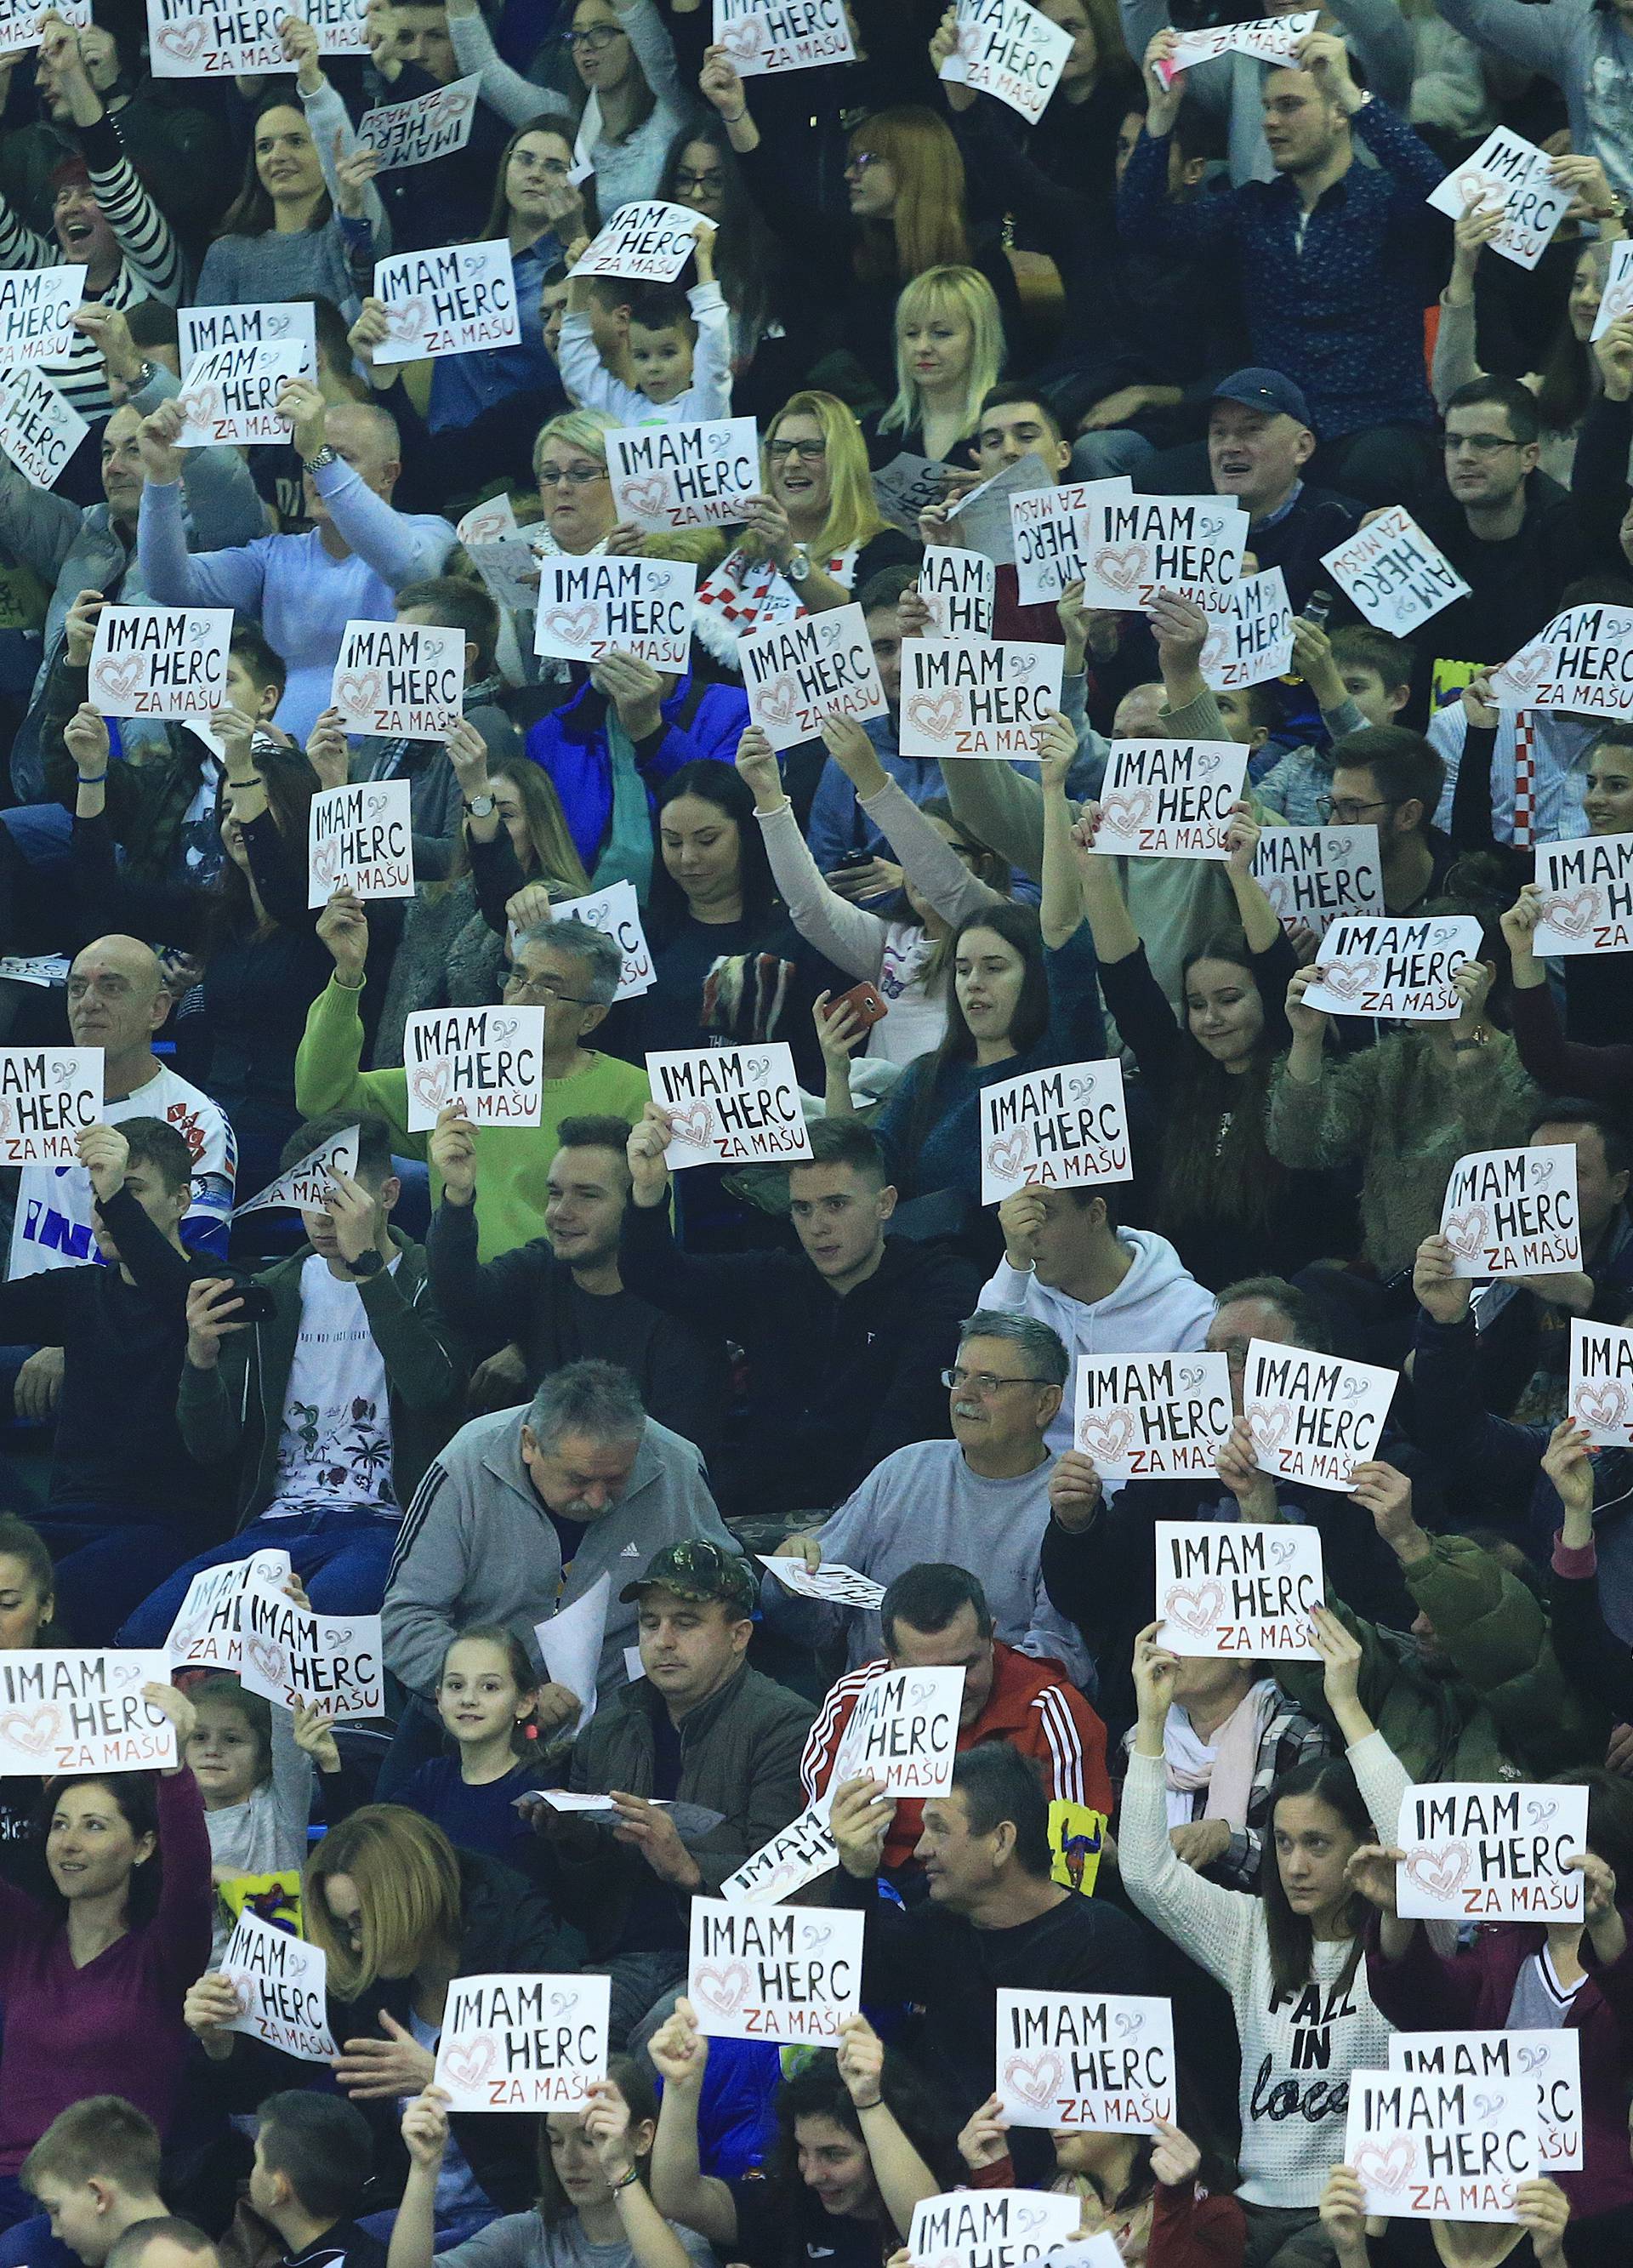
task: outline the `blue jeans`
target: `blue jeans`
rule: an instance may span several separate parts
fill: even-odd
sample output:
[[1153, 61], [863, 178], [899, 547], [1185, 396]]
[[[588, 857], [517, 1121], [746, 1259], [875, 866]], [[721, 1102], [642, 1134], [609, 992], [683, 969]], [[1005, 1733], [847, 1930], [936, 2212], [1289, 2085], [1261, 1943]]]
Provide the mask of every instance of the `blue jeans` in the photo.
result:
[[195, 1575], [203, 1570], [248, 1557], [258, 1550], [281, 1548], [289, 1553], [293, 1572], [301, 1578], [315, 1611], [330, 1615], [378, 1615], [397, 1534], [397, 1522], [345, 1506], [315, 1514], [254, 1521], [227, 1542], [188, 1561], [130, 1613], [119, 1635], [119, 1644], [131, 1648], [163, 1646]]
[[[185, 1530], [159, 1524], [140, 1515], [123, 1521], [108, 1518], [102, 1507], [86, 1506], [48, 1507], [32, 1521], [54, 1557], [57, 1618], [79, 1646], [95, 1648], [111, 1645], [121, 1620], [134, 1610], [151, 1587], [156, 1574], [166, 1574], [181, 1565], [190, 1542]], [[153, 1643], [162, 1644], [169, 1625]]]

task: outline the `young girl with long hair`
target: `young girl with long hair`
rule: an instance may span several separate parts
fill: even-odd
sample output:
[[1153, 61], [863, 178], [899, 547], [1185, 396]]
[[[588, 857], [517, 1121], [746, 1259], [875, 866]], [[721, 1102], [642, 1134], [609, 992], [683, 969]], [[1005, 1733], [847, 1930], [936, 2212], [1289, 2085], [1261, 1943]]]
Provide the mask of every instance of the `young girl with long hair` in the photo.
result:
[[716, 224], [714, 254], [716, 275], [731, 316], [734, 414], [768, 416], [787, 390], [767, 394], [778, 372], [791, 366], [782, 327], [790, 312], [783, 304], [786, 290], [780, 247], [747, 191], [739, 163], [719, 117], [707, 114], [685, 126], [671, 144], [657, 193], [658, 198], [690, 208]]
[[537, 1785], [541, 1764], [540, 1734], [554, 1732], [577, 1714], [577, 1698], [541, 1681], [519, 1638], [504, 1624], [477, 1624], [462, 1631], [446, 1648], [435, 1697], [437, 1712], [452, 1753], [427, 1762], [393, 1791], [393, 1800], [407, 1805], [439, 1826], [460, 1848], [482, 1851], [532, 1874], [542, 1846], [515, 1806], [515, 1797]]
[[970, 443], [982, 401], [999, 377], [1004, 356], [1003, 326], [997, 298], [986, 277], [970, 267], [940, 267], [927, 270], [903, 287], [895, 311], [896, 394], [874, 425], [870, 453], [879, 465], [901, 452], [940, 460], [974, 461]]

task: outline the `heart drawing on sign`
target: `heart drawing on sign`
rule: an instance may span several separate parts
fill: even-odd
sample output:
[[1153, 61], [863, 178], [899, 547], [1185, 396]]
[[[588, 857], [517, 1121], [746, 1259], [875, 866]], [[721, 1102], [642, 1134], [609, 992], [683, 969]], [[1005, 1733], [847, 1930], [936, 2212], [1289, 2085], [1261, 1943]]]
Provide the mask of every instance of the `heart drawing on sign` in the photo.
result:
[[656, 517], [665, 510], [669, 493], [667, 485], [662, 477], [651, 477], [622, 482], [618, 492], [622, 502], [631, 512], [649, 517]]
[[796, 681], [786, 674], [769, 681], [757, 689], [756, 703], [761, 715], [774, 723], [782, 724], [791, 720], [798, 704], [798, 689]]
[[410, 1075], [409, 1084], [415, 1097], [425, 1108], [438, 1108], [447, 1101], [450, 1089], [450, 1071], [446, 1058], [438, 1058], [415, 1070]]
[[1032, 1144], [1030, 1130], [1025, 1126], [1015, 1129], [1009, 1136], [989, 1143], [986, 1153], [988, 1167], [997, 1174], [1018, 1174], [1032, 1160]]
[[1616, 1381], [1606, 1381], [1600, 1384], [1585, 1383], [1578, 1387], [1572, 1403], [1573, 1415], [1584, 1425], [1606, 1429], [1622, 1426], [1626, 1419], [1627, 1398], [1626, 1389]]
[[184, 25], [168, 25], [161, 27], [157, 35], [157, 43], [166, 54], [185, 62], [194, 62], [203, 48], [208, 34], [208, 26], [202, 18]]
[[482, 2034], [466, 2043], [455, 2044], [445, 2050], [442, 2059], [444, 2067], [459, 2086], [467, 2088], [477, 2088], [498, 2055], [498, 2043], [490, 2035]]
[[712, 1109], [707, 1102], [698, 1101], [685, 1108], [670, 1111], [672, 1129], [675, 1138], [692, 1146], [704, 1147], [711, 1138], [713, 1129]]
[[1107, 1464], [1122, 1459], [1134, 1437], [1134, 1418], [1127, 1408], [1120, 1408], [1084, 1417], [1078, 1426], [1078, 1447], [1091, 1456]]
[[948, 740], [956, 731], [962, 705], [957, 692], [949, 690], [937, 697], [915, 694], [907, 703], [907, 718], [924, 736], [938, 740]]
[[1150, 790], [1139, 789], [1107, 797], [1100, 804], [1100, 825], [1114, 833], [1128, 835], [1136, 834], [1149, 822], [1154, 807], [1154, 799]]
[[411, 341], [421, 337], [427, 325], [430, 311], [423, 297], [416, 295], [392, 303], [386, 308], [388, 327], [400, 340]]
[[1059, 2087], [1063, 2072], [1059, 2058], [1047, 2051], [1032, 2059], [1014, 2054], [1006, 2060], [1004, 2070], [1004, 2088], [1037, 2109], [1052, 2101]]
[[326, 885], [332, 885], [338, 868], [340, 847], [338, 838], [331, 837], [318, 847], [313, 860], [313, 869], [318, 880]]
[[720, 43], [733, 63], [739, 66], [755, 60], [762, 50], [763, 27], [758, 20], [751, 18], [728, 27]]
[[1445, 1900], [1452, 1898], [1468, 1874], [1472, 1861], [1470, 1848], [1464, 1841], [1453, 1841], [1435, 1851], [1423, 1845], [1408, 1853], [1403, 1863], [1408, 1875], [1416, 1886], [1432, 1896]]
[[1364, 958], [1347, 963], [1336, 963], [1317, 968], [1313, 973], [1316, 981], [1342, 1000], [1355, 999], [1374, 986], [1379, 974], [1379, 965], [1376, 959]]
[[1216, 1628], [1225, 1604], [1225, 1595], [1220, 1583], [1210, 1579], [1194, 1588], [1182, 1585], [1171, 1586], [1163, 1602], [1164, 1619], [1173, 1620], [1195, 1633], [1206, 1633]]
[[363, 673], [348, 673], [336, 679], [334, 688], [335, 700], [343, 711], [372, 715], [380, 705], [382, 681], [379, 671], [370, 671]]
[[30, 1756], [40, 1756], [60, 1739], [60, 1712], [51, 1704], [44, 1704], [29, 1713], [19, 1709], [0, 1714], [0, 1742], [8, 1742]]
[[282, 1684], [288, 1681], [288, 1662], [285, 1648], [274, 1641], [256, 1638], [249, 1641], [247, 1651], [251, 1660], [260, 1673], [268, 1683]]
[[229, 1987], [232, 1993], [238, 2014], [241, 2016], [248, 2014], [254, 2003], [257, 1991], [255, 1980], [248, 1971], [229, 1970], [224, 1968], [218, 1972], [222, 1982]]
[[695, 1992], [712, 2007], [723, 2014], [735, 2014], [742, 2006], [749, 1991], [750, 1977], [747, 1965], [739, 1960], [722, 1967], [707, 1963], [695, 1971]]
[[222, 414], [220, 390], [212, 385], [203, 385], [180, 394], [176, 398], [184, 424], [191, 426], [207, 426]]
[[1392, 2194], [1399, 2194], [1405, 2189], [1416, 2163], [1416, 2146], [1412, 2136], [1401, 2134], [1387, 2146], [1374, 2142], [1363, 2145], [1356, 2153], [1355, 2171], [1365, 2186]]
[[1256, 1447], [1262, 1450], [1272, 1450], [1279, 1447], [1291, 1422], [1291, 1413], [1290, 1406], [1284, 1403], [1256, 1403], [1248, 1406], [1244, 1414]]
[[1119, 592], [1129, 593], [1149, 578], [1150, 554], [1146, 546], [1136, 544], [1122, 549], [1102, 547], [1092, 555], [1089, 563], [1091, 571], [1095, 578]]
[[575, 608], [554, 608], [547, 610], [544, 618], [545, 627], [552, 636], [575, 644], [586, 644], [596, 633], [600, 617], [600, 608], [592, 603]]
[[1577, 938], [1587, 937], [1605, 918], [1602, 895], [1596, 887], [1587, 886], [1569, 896], [1556, 896], [1542, 901], [1541, 918], [1566, 935]]
[[1473, 1205], [1462, 1211], [1450, 1214], [1445, 1222], [1443, 1233], [1455, 1252], [1465, 1257], [1472, 1257], [1486, 1241], [1490, 1232], [1490, 1215], [1484, 1205]]
[[129, 698], [142, 682], [143, 673], [143, 662], [139, 657], [133, 656], [122, 660], [106, 658], [98, 664], [94, 674], [99, 689], [111, 697], [119, 699]]

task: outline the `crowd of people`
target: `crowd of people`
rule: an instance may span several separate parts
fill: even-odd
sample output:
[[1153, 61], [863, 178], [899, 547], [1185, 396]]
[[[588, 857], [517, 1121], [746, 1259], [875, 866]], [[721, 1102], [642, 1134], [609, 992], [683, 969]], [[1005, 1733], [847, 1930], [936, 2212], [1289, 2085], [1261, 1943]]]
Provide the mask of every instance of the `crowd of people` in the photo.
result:
[[[1633, 836], [1633, 711], [1515, 706], [1495, 674], [1566, 608], [1593, 611], [1615, 688], [1633, 604], [1633, 300], [1621, 258], [1633, 183], [1633, 0], [1329, 0], [1289, 30], [1276, 0], [404, 0], [214, 16], [222, 40], [276, 18], [280, 70], [159, 70], [137, 0], [14, 11], [0, 70], [0, 321], [25, 274], [83, 269], [71, 350], [37, 371], [86, 427], [49, 487], [21, 466], [18, 396], [0, 379], [0, 1042], [99, 1050], [104, 1105], [68, 1159], [0, 1172], [11, 1227], [0, 1302], [0, 1656], [166, 1647], [196, 1578], [270, 1555], [295, 1612], [381, 1620], [381, 1714], [344, 1723], [193, 1661], [143, 1690], [176, 1742], [167, 1769], [0, 1776], [0, 2268], [907, 2268], [915, 2207], [954, 2188], [1060, 2191], [1131, 2268], [1620, 2268], [1633, 2253], [1633, 1442], [1593, 1441], [1567, 1409], [1571, 1323], [1633, 1324], [1633, 947], [1548, 958], [1535, 854], [1550, 841]], [[902, 755], [902, 645], [931, 628], [923, 551], [985, 542], [963, 502], [1000, 475], [1033, 490], [1123, 477], [1137, 497], [1217, 497], [1247, 516], [1246, 571], [1280, 569], [1296, 622], [1289, 667], [1218, 691], [1194, 592], [1117, 608], [1022, 596], [1012, 546], [993, 538], [991, 636], [1059, 649], [1061, 701], [1012, 761]], [[1381, 2216], [1345, 2150], [1350, 2080], [1416, 2030], [1569, 2030], [1580, 2048], [1580, 2155], [1521, 2180], [1496, 2222]], [[828, 1859], [792, 1901], [866, 1916], [860, 2013], [820, 2049], [715, 2036], [688, 1990], [690, 1914], [797, 1821]], [[1440, 1929], [1397, 1912], [1398, 1817], [1413, 1786], [1446, 1781], [1586, 1789], [1581, 1919]], [[1266, 893], [1264, 847], [1286, 828], [1374, 828], [1383, 913], [1476, 923], [1449, 1019], [1328, 1014], [1314, 994], [1320, 937]], [[1011, 2125], [994, 2066], [997, 1992], [1160, 1995], [1174, 2015], [1178, 2117], [1113, 2132]], [[473, 2116], [434, 2083], [451, 1987], [504, 1975], [607, 1979], [610, 2058], [581, 2110]], [[1313, 1660], [1197, 1658], [1153, 1619], [1159, 1521], [1291, 1525], [1320, 1541]], [[1223, 1356], [1234, 1420], [1212, 1473], [1183, 1480], [1103, 1476], [1076, 1423], [1081, 1358]], [[982, 1096], [1004, 1080], [1111, 1057], [1125, 1075], [1129, 1173], [982, 1204]], [[1380, 1439], [1342, 1489], [1276, 1477], [1243, 1410], [1251, 1344], [1378, 1365], [1394, 1382]], [[792, 1049], [810, 1154], [679, 1171], [650, 1056], [776, 1042]], [[1440, 1230], [1448, 1177], [1469, 1153], [1534, 1145], [1575, 1153], [1580, 1265], [1471, 1282]], [[537, 656], [529, 594], [553, 560], [674, 560], [695, 572], [688, 666]], [[313, 366], [277, 387], [283, 440], [184, 449], [182, 312], [245, 306], [310, 319]], [[1213, 858], [1118, 858], [1096, 848], [1114, 746], [1235, 742], [1247, 773]], [[533, 1123], [420, 1122], [404, 1052], [416, 1012], [541, 1011], [542, 1101]], [[207, 719], [104, 715], [91, 670], [106, 608], [230, 608], [225, 699]], [[608, 433], [754, 419], [759, 482], [730, 525], [656, 532], [619, 518]], [[747, 637], [857, 608], [886, 710], [776, 749], [744, 679]], [[468, 242], [509, 249], [520, 342], [399, 362], [376, 264]], [[348, 623], [450, 630], [463, 654], [463, 713], [432, 738], [349, 733], [334, 685]], [[850, 1768], [846, 1728], [881, 1675], [963, 1673], [951, 1788], [896, 1798]], [[245, 2035], [223, 1953], [246, 1912], [322, 1951], [334, 2057], [304, 2061]], [[408, 784], [415, 884], [408, 898], [308, 891], [313, 799], [347, 783]], [[1452, 564], [1461, 595], [1397, 633], [1360, 615], [1325, 556], [1397, 505]], [[695, 216], [675, 284], [577, 269], [615, 215], [656, 199]], [[1531, 265], [1469, 157], [1497, 127], [1523, 137], [1561, 217]], [[469, 133], [422, 164], [383, 164], [366, 114], [457, 87]], [[1058, 82], [1033, 119], [967, 70], [995, 24], [1020, 78], [1064, 35]], [[355, 1152], [285, 1210], [246, 1201], [355, 1131]], [[1269, 39], [1189, 62], [1183, 34], [1250, 20]], [[614, 886], [634, 886], [639, 939], [608, 925]]]

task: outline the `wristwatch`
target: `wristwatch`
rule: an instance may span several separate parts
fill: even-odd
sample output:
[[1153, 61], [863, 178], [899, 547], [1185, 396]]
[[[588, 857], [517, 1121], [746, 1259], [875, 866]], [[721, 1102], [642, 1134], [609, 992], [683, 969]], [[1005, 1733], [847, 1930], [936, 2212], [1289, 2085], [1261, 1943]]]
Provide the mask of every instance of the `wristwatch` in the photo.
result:
[[464, 800], [464, 810], [472, 817], [486, 817], [492, 814], [496, 808], [496, 802], [491, 793], [483, 793]]
[[377, 1249], [370, 1248], [354, 1260], [342, 1258], [342, 1264], [355, 1278], [369, 1278], [378, 1274], [386, 1265], [385, 1260]]
[[806, 546], [796, 542], [792, 547], [789, 563], [785, 571], [789, 580], [797, 585], [805, 583], [811, 572], [811, 564]]
[[319, 470], [340, 461], [335, 450], [326, 443], [312, 458], [302, 460], [305, 471], [309, 474], [314, 474]]

